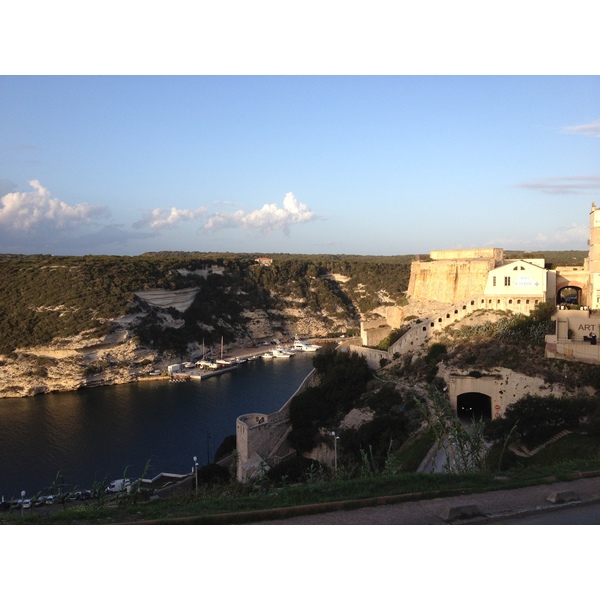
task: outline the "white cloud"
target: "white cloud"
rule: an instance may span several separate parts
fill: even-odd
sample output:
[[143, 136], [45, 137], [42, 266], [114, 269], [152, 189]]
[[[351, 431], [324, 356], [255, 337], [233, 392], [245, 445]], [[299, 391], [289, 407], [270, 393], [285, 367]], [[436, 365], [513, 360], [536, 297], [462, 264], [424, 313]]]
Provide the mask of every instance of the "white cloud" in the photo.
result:
[[282, 230], [287, 236], [291, 225], [306, 222], [317, 218], [316, 214], [311, 211], [306, 205], [299, 202], [292, 193], [287, 193], [284, 198], [282, 208], [276, 204], [266, 204], [260, 209], [249, 212], [242, 210], [206, 215], [207, 210], [204, 206], [193, 210], [172, 208], [168, 211], [161, 208], [154, 209], [143, 216], [141, 220], [133, 224], [134, 228], [148, 227], [154, 230], [158, 230], [170, 228], [183, 221], [193, 221], [201, 219], [207, 219], [202, 228], [207, 231], [238, 227], [256, 230], [264, 234], [269, 234], [276, 230]]
[[97, 219], [106, 218], [110, 216], [108, 209], [102, 206], [94, 206], [86, 203], [70, 204], [51, 197], [51, 193], [36, 180], [32, 180], [28, 182], [34, 191], [26, 192], [10, 192], [0, 198], [0, 230], [6, 233], [31, 234], [37, 232], [47, 233], [51, 230], [58, 231], [66, 230], [84, 225], [94, 224]]
[[217, 213], [210, 216], [204, 226], [204, 230], [215, 230], [225, 228], [240, 227], [257, 230], [265, 234], [269, 234], [276, 230], [282, 230], [287, 236], [291, 225], [310, 221], [316, 219], [317, 215], [310, 210], [307, 205], [299, 202], [292, 193], [287, 193], [283, 201], [283, 208], [275, 204], [266, 204], [260, 209], [247, 213], [243, 210], [239, 210], [232, 213]]
[[552, 195], [568, 195], [573, 194], [578, 195], [596, 191], [600, 189], [600, 177], [596, 176], [573, 176], [569, 177], [564, 177], [550, 178], [539, 181], [520, 184], [515, 187], [523, 189], [528, 189]]
[[583, 135], [593, 137], [600, 137], [600, 121], [599, 121], [586, 124], [573, 126], [563, 127], [561, 131], [566, 134], [572, 134]]
[[202, 207], [193, 210], [185, 209], [179, 209], [172, 207], [168, 213], [163, 209], [159, 208], [155, 209], [143, 216], [141, 220], [133, 224], [133, 228], [139, 228], [147, 226], [153, 229], [163, 229], [172, 227], [181, 221], [189, 221], [196, 220], [202, 216], [206, 211], [206, 207]]

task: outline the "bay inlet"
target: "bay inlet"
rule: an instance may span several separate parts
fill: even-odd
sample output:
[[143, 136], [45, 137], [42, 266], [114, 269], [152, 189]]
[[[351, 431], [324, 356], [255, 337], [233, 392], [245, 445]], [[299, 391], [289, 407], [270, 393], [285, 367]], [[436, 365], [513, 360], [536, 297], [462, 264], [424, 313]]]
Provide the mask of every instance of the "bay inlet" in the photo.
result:
[[94, 482], [121, 478], [126, 469], [128, 475], [137, 476], [150, 464], [146, 477], [152, 477], [161, 472], [188, 473], [192, 471], [194, 455], [201, 466], [213, 461], [216, 450], [226, 436], [235, 434], [235, 423], [238, 416], [251, 412], [271, 413], [278, 410], [297, 389], [312, 368], [312, 353], [298, 353], [288, 360], [258, 360], [245, 363], [235, 370], [206, 380], [172, 383], [162, 380], [103, 387], [25, 398], [0, 398], [0, 494], [7, 499], [19, 497], [22, 489], [30, 497], [50, 486], [58, 475], [61, 483], [75, 485], [80, 489], [90, 488]]

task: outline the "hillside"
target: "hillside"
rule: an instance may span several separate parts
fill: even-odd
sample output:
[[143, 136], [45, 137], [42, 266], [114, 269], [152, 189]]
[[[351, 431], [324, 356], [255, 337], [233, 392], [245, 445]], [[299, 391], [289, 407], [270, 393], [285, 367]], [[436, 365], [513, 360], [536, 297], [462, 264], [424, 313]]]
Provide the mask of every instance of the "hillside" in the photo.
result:
[[0, 257], [0, 366], [3, 372], [0, 396], [20, 396], [130, 381], [157, 367], [198, 355], [203, 347], [215, 347], [223, 340], [227, 347], [250, 346], [268, 338], [317, 337], [357, 332], [362, 315], [380, 306], [402, 303], [409, 276], [412, 257], [367, 257], [274, 255], [270, 265], [257, 264], [255, 255], [161, 252], [132, 257], [104, 256], [65, 257], [6, 255]]

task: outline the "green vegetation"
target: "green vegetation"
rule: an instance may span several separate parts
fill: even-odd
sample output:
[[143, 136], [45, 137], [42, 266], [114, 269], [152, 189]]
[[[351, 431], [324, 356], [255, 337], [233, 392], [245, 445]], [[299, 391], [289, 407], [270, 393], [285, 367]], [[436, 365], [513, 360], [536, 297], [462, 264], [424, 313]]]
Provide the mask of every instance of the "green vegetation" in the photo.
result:
[[324, 469], [306, 468], [303, 486], [291, 485], [292, 480], [275, 483], [263, 478], [260, 486], [242, 486], [236, 483], [202, 485], [196, 498], [193, 477], [177, 487], [169, 497], [157, 500], [120, 503], [112, 498], [94, 499], [75, 506], [66, 504], [58, 510], [48, 511], [28, 510], [22, 519], [19, 509], [0, 514], [0, 523], [57, 524], [106, 524], [140, 522], [163, 523], [242, 523], [319, 512], [379, 505], [381, 497], [388, 497], [388, 502], [401, 502], [410, 500], [477, 493], [500, 489], [509, 489], [547, 483], [549, 478], [558, 481], [568, 481], [572, 473], [600, 470], [600, 455], [597, 443], [594, 450], [585, 448], [581, 459], [571, 451], [576, 445], [568, 440], [577, 436], [568, 436], [556, 443], [562, 450], [558, 462], [520, 466], [504, 471], [499, 479], [497, 471], [491, 470], [478, 473], [462, 473], [424, 474], [408, 473], [367, 476], [362, 478], [340, 479]]
[[[74, 257], [0, 255], [0, 354], [9, 354], [18, 348], [26, 348], [81, 334], [90, 338], [110, 333], [112, 320], [128, 314], [141, 316], [134, 330], [142, 342], [158, 349], [183, 353], [189, 342], [217, 343], [223, 336], [226, 342], [244, 336], [247, 324], [243, 314], [244, 310], [273, 310], [294, 307], [332, 327], [332, 316], [344, 323], [342, 331], [358, 330], [359, 311], [369, 310], [381, 304], [380, 292], [392, 302], [401, 303], [408, 284], [412, 256], [396, 257], [369, 257], [318, 255], [272, 255], [273, 264], [269, 266], [258, 265], [253, 254], [159, 252], [133, 256], [92, 256]], [[133, 292], [155, 288], [168, 290], [199, 288], [194, 303], [183, 314], [174, 309], [162, 310], [149, 306]], [[164, 326], [165, 316], [185, 322], [177, 329]], [[330, 274], [339, 274], [350, 279], [346, 282], [337, 282]], [[218, 267], [222, 275], [208, 273], [209, 267]]]
[[322, 441], [321, 428], [329, 428], [338, 423], [354, 406], [358, 401], [372, 375], [365, 359], [355, 353], [338, 352], [332, 349], [324, 349], [314, 356], [313, 365], [320, 378], [319, 385], [309, 388], [292, 399], [290, 406], [290, 419], [292, 427], [289, 439], [294, 448], [301, 453], [309, 451]]
[[586, 397], [561, 398], [552, 395], [543, 397], [528, 395], [520, 400], [508, 406], [504, 416], [487, 424], [485, 431], [486, 437], [493, 441], [503, 440], [509, 436], [512, 440], [521, 442], [531, 448], [548, 440], [565, 429], [573, 431], [582, 429], [592, 436], [600, 436], [600, 405], [597, 400]]

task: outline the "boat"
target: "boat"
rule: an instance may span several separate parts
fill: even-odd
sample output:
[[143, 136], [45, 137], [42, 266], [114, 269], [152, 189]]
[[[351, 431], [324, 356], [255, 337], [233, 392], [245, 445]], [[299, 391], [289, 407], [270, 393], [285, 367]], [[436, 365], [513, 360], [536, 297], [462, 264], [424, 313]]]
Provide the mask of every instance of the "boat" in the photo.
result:
[[237, 357], [234, 362], [237, 364], [241, 364], [246, 363], [248, 359], [243, 357]]
[[224, 358], [223, 353], [224, 355], [224, 351], [223, 336], [221, 339], [221, 349], [220, 358], [219, 358], [215, 361], [217, 365], [224, 366], [230, 366], [235, 363], [232, 359], [228, 359]]
[[206, 360], [200, 360], [202, 361], [198, 361], [197, 365], [202, 369], [207, 369], [214, 370], [218, 368], [218, 365], [214, 362]]
[[272, 352], [274, 358], [290, 358], [291, 354], [283, 349], [284, 348], [277, 347], [279, 348], [275, 348]]
[[296, 338], [293, 344], [293, 349], [298, 351], [309, 352], [315, 352], [320, 349], [320, 346], [303, 342]]
[[274, 357], [274, 355], [272, 351], [267, 351], [260, 356], [265, 359], [270, 359]]

